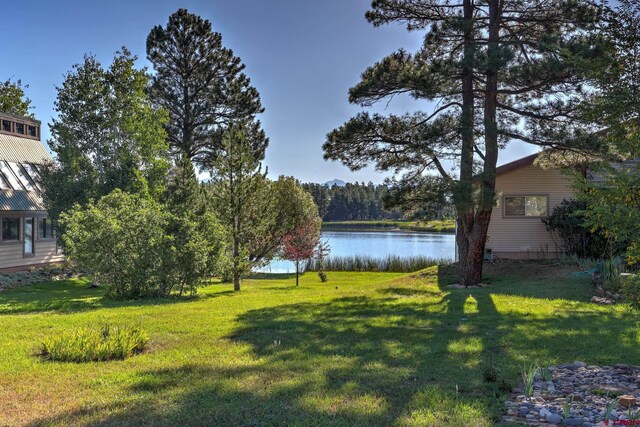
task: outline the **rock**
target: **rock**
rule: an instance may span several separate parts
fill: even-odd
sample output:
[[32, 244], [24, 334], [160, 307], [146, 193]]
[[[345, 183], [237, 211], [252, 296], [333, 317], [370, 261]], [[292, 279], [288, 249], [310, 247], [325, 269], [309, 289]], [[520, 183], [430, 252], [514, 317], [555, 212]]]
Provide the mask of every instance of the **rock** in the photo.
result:
[[591, 300], [592, 304], [593, 303], [604, 305], [611, 305], [615, 303], [615, 300], [600, 296], [593, 296]]
[[614, 410], [616, 409], [612, 410], [610, 414], [611, 418], [617, 419], [619, 415], [618, 414], [616, 410]]
[[619, 396], [618, 399], [618, 403], [622, 406], [626, 408], [637, 405], [636, 404], [636, 399], [635, 397], [631, 395], [625, 394], [626, 395]]
[[535, 415], [534, 415], [530, 413], [528, 414], [526, 414], [525, 417], [526, 419], [530, 419], [531, 420], [535, 418]]
[[539, 412], [540, 416], [546, 418], [547, 416], [553, 414], [546, 408], [542, 408]]
[[569, 418], [564, 421], [566, 425], [571, 426], [581, 426], [584, 424], [584, 420], [583, 419], [575, 418]]
[[560, 415], [556, 414], [551, 414], [547, 416], [546, 415], [545, 419], [548, 423], [553, 424], [559, 424], [562, 422], [562, 418]]
[[572, 364], [575, 366], [579, 368], [583, 368], [587, 366], [587, 363], [579, 361], [576, 361]]

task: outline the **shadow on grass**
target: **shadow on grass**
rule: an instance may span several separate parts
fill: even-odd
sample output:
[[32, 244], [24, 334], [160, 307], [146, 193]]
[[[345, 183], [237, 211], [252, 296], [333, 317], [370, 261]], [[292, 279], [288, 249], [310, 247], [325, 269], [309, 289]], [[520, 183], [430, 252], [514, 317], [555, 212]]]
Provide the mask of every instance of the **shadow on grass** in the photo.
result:
[[62, 313], [70, 313], [105, 308], [150, 306], [191, 302], [234, 294], [233, 290], [229, 290], [192, 296], [188, 295], [179, 296], [175, 295], [165, 298], [153, 298], [134, 300], [112, 300], [105, 297], [105, 289], [101, 287], [90, 287], [88, 280], [78, 279], [70, 279], [61, 281], [41, 283], [7, 290], [0, 293], [0, 315], [32, 313], [51, 311]]
[[130, 383], [131, 403], [64, 414], [36, 425], [67, 422], [96, 425], [332, 425], [385, 425], [411, 423], [418, 425], [493, 425], [500, 417], [504, 396], [498, 384], [484, 382], [483, 371], [488, 366], [496, 367], [503, 381], [512, 386], [517, 385], [519, 368], [524, 361], [554, 362], [584, 360], [590, 363], [607, 364], [637, 361], [639, 354], [635, 319], [620, 312], [587, 311], [545, 315], [536, 312], [536, 307], [551, 303], [539, 297], [525, 307], [496, 307], [495, 298], [501, 294], [519, 295], [524, 291], [517, 286], [512, 291], [506, 282], [479, 289], [446, 289], [421, 301], [425, 285], [392, 286], [381, 290], [381, 294], [401, 297], [347, 297], [319, 303], [307, 302], [251, 310], [239, 315], [237, 328], [226, 338], [231, 345], [249, 346], [251, 358], [221, 366], [188, 365], [139, 372]]

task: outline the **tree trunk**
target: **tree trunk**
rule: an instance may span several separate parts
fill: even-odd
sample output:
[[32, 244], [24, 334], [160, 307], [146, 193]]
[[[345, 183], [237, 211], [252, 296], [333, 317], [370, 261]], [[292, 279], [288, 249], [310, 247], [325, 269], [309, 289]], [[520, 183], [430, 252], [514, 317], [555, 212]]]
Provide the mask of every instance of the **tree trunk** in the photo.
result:
[[236, 272], [235, 271], [233, 275], [234, 291], [240, 291], [240, 277], [239, 273]]
[[296, 286], [300, 285], [299, 284], [299, 262], [297, 259], [295, 263], [296, 269]]
[[458, 249], [459, 269], [459, 283], [465, 287], [477, 285], [481, 282], [482, 276], [485, 244], [486, 242], [486, 235], [492, 210], [486, 210], [476, 213], [458, 214], [457, 225], [456, 241]]

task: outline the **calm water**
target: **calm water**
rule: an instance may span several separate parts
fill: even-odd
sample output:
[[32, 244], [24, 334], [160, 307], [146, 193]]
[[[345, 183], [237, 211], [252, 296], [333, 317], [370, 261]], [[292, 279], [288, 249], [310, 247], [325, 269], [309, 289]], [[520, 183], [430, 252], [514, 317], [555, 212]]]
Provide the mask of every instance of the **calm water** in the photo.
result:
[[[331, 256], [348, 256], [357, 255], [382, 258], [392, 255], [404, 257], [419, 255], [435, 258], [442, 258], [453, 259], [455, 249], [454, 234], [416, 232], [385, 229], [363, 230], [345, 230], [322, 230], [322, 240], [328, 240], [331, 247]], [[294, 272], [295, 269], [292, 262], [280, 260], [275, 260], [267, 267], [261, 270], [276, 273]]]

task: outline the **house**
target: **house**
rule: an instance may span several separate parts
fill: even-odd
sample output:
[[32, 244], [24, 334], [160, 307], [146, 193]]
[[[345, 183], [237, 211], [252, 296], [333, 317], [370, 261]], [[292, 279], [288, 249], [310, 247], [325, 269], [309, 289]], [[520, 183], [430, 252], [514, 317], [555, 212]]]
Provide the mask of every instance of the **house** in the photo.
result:
[[41, 142], [40, 121], [0, 112], [0, 221], [1, 225], [0, 242], [0, 271], [24, 269], [29, 267], [63, 260], [62, 252], [58, 246], [52, 222], [48, 217], [43, 203], [39, 181], [39, 166], [53, 159]]
[[486, 251], [496, 258], [524, 259], [555, 258], [564, 253], [554, 241], [554, 237], [546, 228], [541, 219], [549, 214], [565, 199], [575, 198], [570, 177], [562, 173], [560, 168], [542, 168], [533, 163], [539, 154], [534, 154], [498, 167], [496, 171], [496, 205], [493, 209], [487, 235]]

